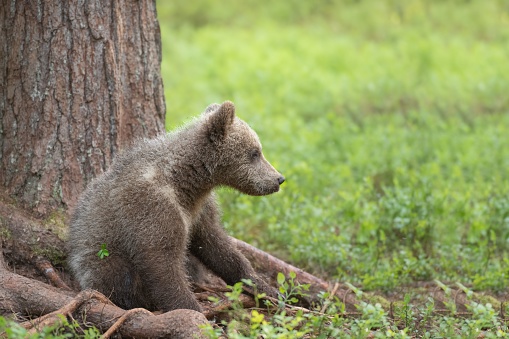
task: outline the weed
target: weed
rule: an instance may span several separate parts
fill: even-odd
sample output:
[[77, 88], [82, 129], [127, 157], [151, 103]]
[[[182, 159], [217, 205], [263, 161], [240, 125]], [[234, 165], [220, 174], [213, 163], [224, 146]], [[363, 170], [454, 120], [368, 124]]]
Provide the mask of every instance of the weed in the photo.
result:
[[101, 243], [101, 248], [97, 253], [96, 255], [101, 259], [105, 259], [104, 258], [109, 256], [110, 254], [108, 248], [107, 250], [107, 246], [104, 242], [102, 245]]
[[100, 337], [100, 332], [95, 328], [89, 328], [83, 329], [76, 321], [70, 322], [63, 316], [60, 317], [60, 322], [54, 325], [45, 327], [40, 329], [36, 333], [30, 334], [29, 331], [20, 325], [3, 317], [0, 317], [0, 336], [10, 339], [24, 338], [29, 339], [58, 339], [73, 338], [94, 339]]
[[279, 272], [277, 276], [277, 282], [279, 286], [279, 294], [278, 298], [283, 307], [285, 303], [286, 304], [296, 304], [299, 300], [299, 298], [307, 296], [308, 295], [304, 292], [309, 290], [310, 284], [299, 284], [296, 280], [296, 273], [292, 271], [289, 274], [288, 280], [283, 273]]

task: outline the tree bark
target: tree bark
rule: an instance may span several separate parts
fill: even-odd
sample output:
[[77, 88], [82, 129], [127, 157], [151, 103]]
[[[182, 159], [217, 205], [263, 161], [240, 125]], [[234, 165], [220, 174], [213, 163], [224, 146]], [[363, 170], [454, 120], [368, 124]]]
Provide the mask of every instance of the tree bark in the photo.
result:
[[160, 36], [154, 1], [114, 0], [64, 1], [60, 0], [40, 1], [11, 0], [0, 2], [0, 187], [23, 208], [39, 216], [47, 216], [56, 208], [71, 209], [84, 187], [91, 179], [104, 171], [115, 154], [134, 139], [140, 137], [150, 137], [164, 130], [165, 108], [160, 70], [161, 53]]
[[[43, 315], [53, 311], [57, 311], [73, 301], [73, 294], [57, 289], [38, 281], [26, 278], [6, 270], [0, 252], [0, 314], [7, 312], [16, 312], [22, 314]], [[206, 324], [207, 320], [203, 314], [190, 310], [176, 310], [158, 315], [154, 315], [147, 311], [136, 314], [129, 318], [118, 327], [118, 332], [123, 336], [141, 338], [167, 337], [172, 338], [203, 338], [199, 326]], [[105, 303], [86, 296], [95, 294], [85, 290], [83, 303], [79, 303], [75, 309], [71, 309], [69, 313], [76, 313], [81, 318], [86, 318], [88, 323], [92, 323], [103, 331], [107, 330], [115, 324], [116, 320], [122, 317], [126, 312], [113, 304]]]

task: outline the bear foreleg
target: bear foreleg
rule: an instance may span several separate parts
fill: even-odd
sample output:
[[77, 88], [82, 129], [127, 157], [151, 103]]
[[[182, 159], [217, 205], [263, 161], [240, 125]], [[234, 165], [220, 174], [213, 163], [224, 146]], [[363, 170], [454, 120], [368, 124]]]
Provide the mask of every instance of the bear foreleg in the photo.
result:
[[224, 280], [227, 284], [232, 285], [244, 279], [249, 279], [253, 281], [257, 287], [259, 292], [263, 292], [272, 297], [277, 297], [277, 291], [268, 284], [256, 274], [250, 263], [231, 241], [220, 223], [218, 209], [213, 200], [210, 200], [205, 206], [200, 216], [194, 225], [189, 248], [190, 252], [194, 255], [207, 267]]

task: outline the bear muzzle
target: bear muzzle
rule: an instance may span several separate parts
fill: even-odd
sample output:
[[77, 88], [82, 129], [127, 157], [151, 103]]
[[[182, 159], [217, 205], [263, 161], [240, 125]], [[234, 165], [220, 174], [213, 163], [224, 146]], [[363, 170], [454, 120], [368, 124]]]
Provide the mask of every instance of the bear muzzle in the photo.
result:
[[267, 195], [279, 192], [281, 184], [285, 183], [285, 177], [281, 175], [279, 175], [276, 180], [272, 179], [264, 185], [263, 186], [259, 186], [256, 193], [252, 194], [253, 195]]
[[285, 181], [285, 177], [281, 175], [277, 178], [277, 185], [272, 186], [272, 189], [269, 189], [269, 192], [268, 192], [263, 195], [267, 194], [271, 194], [274, 193], [279, 192], [281, 184], [283, 184]]

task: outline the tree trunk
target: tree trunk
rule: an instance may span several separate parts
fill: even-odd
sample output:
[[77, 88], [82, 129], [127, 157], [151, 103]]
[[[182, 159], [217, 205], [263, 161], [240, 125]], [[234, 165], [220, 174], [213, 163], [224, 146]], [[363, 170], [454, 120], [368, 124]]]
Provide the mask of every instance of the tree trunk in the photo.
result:
[[91, 179], [104, 171], [115, 154], [135, 138], [152, 136], [164, 130], [165, 109], [160, 69], [161, 54], [160, 35], [154, 1], [114, 0], [65, 1], [53, 0], [47, 1], [5, 0], [0, 3], [0, 188], [21, 207], [37, 216], [47, 216], [54, 210], [61, 207], [65, 212], [75, 204], [80, 193]]
[[[136, 138], [151, 137], [164, 131], [165, 106], [160, 72], [161, 52], [160, 32], [156, 16], [155, 1], [117, 0], [50, 0], [46, 1], [14, 0], [1, 0], [0, 5], [0, 248], [15, 271], [31, 277], [44, 280], [34, 266], [47, 276], [55, 270], [43, 258], [47, 258], [60, 267], [65, 260], [65, 218], [90, 180], [104, 171], [118, 152]], [[19, 298], [29, 300], [24, 291], [20, 291]], [[0, 276], [5, 279], [5, 271]]]

